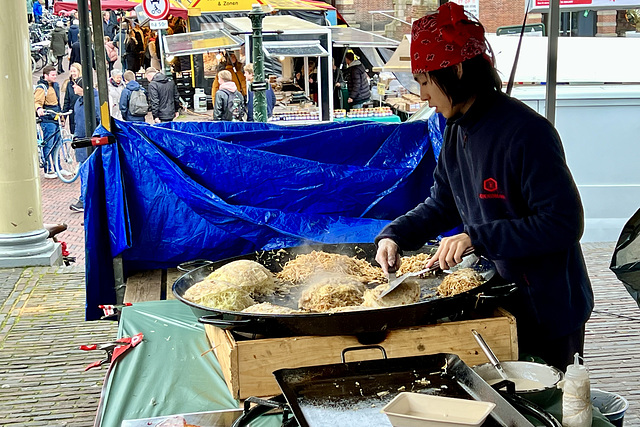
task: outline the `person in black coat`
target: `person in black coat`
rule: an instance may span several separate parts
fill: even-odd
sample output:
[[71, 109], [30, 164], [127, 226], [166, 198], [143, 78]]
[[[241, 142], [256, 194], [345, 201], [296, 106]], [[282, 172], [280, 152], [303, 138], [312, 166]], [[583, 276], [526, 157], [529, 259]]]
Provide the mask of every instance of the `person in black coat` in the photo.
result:
[[375, 238], [378, 248], [376, 258], [385, 272], [399, 268], [401, 250], [416, 250], [426, 242], [459, 225], [463, 226], [463, 232], [442, 238], [437, 251], [424, 267], [431, 267], [437, 259], [444, 271], [461, 262], [461, 254], [469, 248], [493, 262], [497, 272], [504, 280], [517, 286], [516, 292], [503, 301], [502, 305], [516, 317], [520, 357], [535, 356], [563, 371], [573, 360], [574, 353], [583, 353], [585, 326], [594, 306], [594, 298], [579, 241], [584, 230], [584, 214], [578, 190], [567, 164], [559, 135], [551, 123], [523, 103], [502, 93], [501, 80], [494, 66], [494, 58], [481, 24], [456, 3], [447, 2], [435, 12], [414, 22], [412, 27], [411, 58], [412, 72], [421, 89], [421, 97], [447, 119], [442, 150], [439, 156], [429, 197], [411, 211], [397, 218]]
[[108, 36], [112, 41], [115, 34], [117, 25], [115, 19], [113, 19], [110, 11], [104, 11], [103, 14], [103, 36]]
[[[70, 77], [63, 83], [62, 88], [63, 107], [62, 112], [74, 111], [74, 107], [79, 96], [74, 89], [74, 84], [81, 84], [82, 68], [80, 64], [76, 62], [71, 64], [69, 69], [70, 73]], [[76, 123], [75, 116], [75, 112], [73, 112], [68, 116], [69, 124], [70, 133], [75, 134]]]
[[151, 110], [155, 123], [166, 122], [171, 121], [179, 115], [180, 104], [179, 95], [175, 83], [153, 67], [148, 67], [145, 72], [145, 78], [149, 81], [148, 90], [148, 98]]
[[348, 103], [350, 108], [361, 108], [365, 102], [369, 101], [371, 94], [368, 76], [363, 64], [358, 60], [355, 59], [355, 55], [351, 52], [347, 52], [345, 56], [345, 61], [347, 64], [347, 70], [346, 79], [348, 91], [349, 92]]

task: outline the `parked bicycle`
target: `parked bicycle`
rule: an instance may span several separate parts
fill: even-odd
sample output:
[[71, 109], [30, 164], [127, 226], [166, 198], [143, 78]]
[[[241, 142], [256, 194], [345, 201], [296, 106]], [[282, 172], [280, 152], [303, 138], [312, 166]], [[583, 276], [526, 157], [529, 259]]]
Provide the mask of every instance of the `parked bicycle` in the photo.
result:
[[44, 68], [48, 64], [49, 60], [49, 52], [50, 40], [43, 40], [45, 41], [36, 42], [31, 44], [31, 63], [32, 73], [38, 72]]
[[[58, 128], [61, 136], [61, 142], [51, 151], [50, 158], [57, 176], [62, 182], [71, 183], [77, 179], [79, 174], [79, 163], [76, 158], [75, 150], [72, 146], [73, 140], [73, 135], [66, 129], [62, 126], [62, 118], [71, 114], [73, 112], [58, 112], [51, 110], [45, 110], [45, 114], [53, 115], [55, 120], [58, 124]], [[37, 141], [40, 164], [40, 168], [44, 168], [45, 164], [44, 148], [46, 144], [40, 124], [41, 120], [37, 118]]]

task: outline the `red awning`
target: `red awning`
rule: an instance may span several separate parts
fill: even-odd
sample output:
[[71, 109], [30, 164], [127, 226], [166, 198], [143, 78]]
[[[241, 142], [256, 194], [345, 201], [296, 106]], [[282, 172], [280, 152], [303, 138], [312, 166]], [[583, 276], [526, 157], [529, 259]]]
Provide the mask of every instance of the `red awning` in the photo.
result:
[[[126, 0], [101, 0], [101, 10], [124, 10], [126, 11], [133, 10], [139, 3]], [[54, 4], [54, 14], [59, 14], [62, 12], [68, 12], [77, 10], [77, 0], [67, 0], [65, 1], [56, 1]], [[171, 6], [168, 14], [186, 19], [187, 19], [188, 15], [187, 9]], [[91, 4], [90, 0], [82, 0], [88, 3], [90, 8]]]

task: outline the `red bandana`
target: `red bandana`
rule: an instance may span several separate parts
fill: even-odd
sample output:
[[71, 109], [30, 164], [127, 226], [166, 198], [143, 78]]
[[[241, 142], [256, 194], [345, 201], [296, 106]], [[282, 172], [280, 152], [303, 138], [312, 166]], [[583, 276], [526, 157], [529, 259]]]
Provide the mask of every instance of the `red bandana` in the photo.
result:
[[413, 23], [411, 34], [411, 66], [413, 74], [425, 73], [455, 65], [478, 55], [485, 53], [487, 46], [485, 39], [483, 26], [466, 13], [463, 7], [450, 1], [439, 7], [437, 11], [421, 18]]

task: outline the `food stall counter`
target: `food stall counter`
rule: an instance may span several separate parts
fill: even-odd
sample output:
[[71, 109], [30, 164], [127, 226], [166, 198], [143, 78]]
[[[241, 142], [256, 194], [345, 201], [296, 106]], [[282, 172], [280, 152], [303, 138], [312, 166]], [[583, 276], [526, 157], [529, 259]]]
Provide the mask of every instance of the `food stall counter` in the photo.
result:
[[[225, 381], [222, 371], [206, 336], [205, 329], [188, 306], [177, 300], [140, 302], [123, 308], [118, 331], [118, 338], [144, 333], [143, 342], [130, 349], [114, 363], [106, 379], [98, 410], [99, 421], [95, 424], [104, 427], [117, 427], [139, 424], [125, 421], [182, 414], [188, 414], [239, 408], [239, 401], [233, 399]], [[274, 415], [260, 418], [251, 422], [252, 427], [276, 427], [281, 425], [282, 417]], [[613, 426], [594, 408], [592, 427], [608, 427]], [[559, 400], [544, 408], [556, 417], [561, 415], [561, 401]]]

